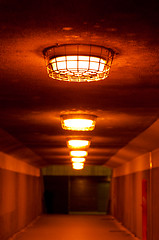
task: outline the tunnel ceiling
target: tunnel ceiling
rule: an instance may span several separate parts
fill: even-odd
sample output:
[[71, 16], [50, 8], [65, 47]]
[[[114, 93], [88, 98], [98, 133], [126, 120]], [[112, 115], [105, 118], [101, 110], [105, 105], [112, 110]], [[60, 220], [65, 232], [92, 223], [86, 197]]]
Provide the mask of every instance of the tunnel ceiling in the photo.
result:
[[[0, 86], [0, 128], [10, 135], [24, 147], [36, 154], [37, 158], [30, 158], [30, 164], [41, 167], [53, 164], [70, 164], [69, 152], [66, 145], [66, 140], [72, 136], [81, 136], [91, 138], [91, 145], [88, 151], [87, 164], [96, 165], [106, 165], [107, 161], [134, 138], [150, 126], [157, 120], [159, 113], [159, 31], [158, 4], [155, 0], [150, 2], [142, 1], [119, 1], [115, 0], [109, 1], [73, 1], [55, 0], [35, 1], [13, 1], [1, 0], [0, 5], [0, 51], [1, 55], [0, 62], [1, 73]], [[71, 43], [93, 44], [103, 46], [113, 49], [115, 54], [109, 77], [99, 82], [83, 83], [72, 83], [55, 80], [48, 77], [42, 52], [44, 48], [54, 45]], [[71, 132], [62, 129], [60, 123], [60, 114], [73, 112], [88, 113], [98, 115], [95, 131], [85, 133]], [[11, 152], [11, 147], [5, 147], [5, 152]]]

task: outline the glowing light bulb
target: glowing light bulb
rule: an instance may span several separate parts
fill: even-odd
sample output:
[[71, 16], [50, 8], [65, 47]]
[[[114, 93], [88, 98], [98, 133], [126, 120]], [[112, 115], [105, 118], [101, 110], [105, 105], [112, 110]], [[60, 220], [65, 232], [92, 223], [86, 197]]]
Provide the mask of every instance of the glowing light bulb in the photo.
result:
[[73, 149], [81, 149], [88, 148], [90, 144], [90, 141], [86, 140], [69, 140], [67, 143], [68, 148]]
[[81, 131], [90, 131], [94, 130], [96, 121], [96, 117], [95, 115], [83, 114], [64, 114], [66, 115], [61, 115], [61, 123], [62, 127], [64, 130]]
[[84, 168], [84, 163], [80, 162], [79, 163], [77, 162], [73, 162], [72, 165], [73, 169], [80, 170]]
[[76, 158], [71, 158], [71, 161], [75, 163], [81, 163], [85, 162], [85, 158], [81, 158], [75, 157]]
[[95, 121], [88, 119], [68, 119], [64, 120], [64, 122], [63, 129], [67, 130], [80, 131], [92, 131], [95, 127]]
[[43, 50], [43, 53], [45, 58], [47, 71], [49, 76], [54, 79], [62, 81], [77, 82], [86, 82], [97, 81], [106, 79], [109, 75], [109, 71], [111, 67], [113, 59], [114, 53], [112, 49], [101, 46], [86, 44], [63, 44], [61, 45], [48, 47]]
[[70, 154], [70, 156], [75, 157], [86, 157], [88, 155], [87, 151], [71, 151]]

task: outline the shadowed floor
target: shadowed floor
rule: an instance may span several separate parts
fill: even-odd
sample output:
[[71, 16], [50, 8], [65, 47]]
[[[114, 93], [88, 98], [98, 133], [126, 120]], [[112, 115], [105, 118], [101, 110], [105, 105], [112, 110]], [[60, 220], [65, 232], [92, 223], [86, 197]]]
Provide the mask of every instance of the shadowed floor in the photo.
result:
[[134, 240], [138, 238], [133, 237], [130, 233], [115, 220], [111, 216], [99, 215], [44, 215], [40, 217], [33, 223], [21, 232], [17, 234], [10, 239], [19, 240], [33, 240], [31, 239], [38, 240], [42, 239], [45, 240], [52, 240], [50, 239], [59, 240]]

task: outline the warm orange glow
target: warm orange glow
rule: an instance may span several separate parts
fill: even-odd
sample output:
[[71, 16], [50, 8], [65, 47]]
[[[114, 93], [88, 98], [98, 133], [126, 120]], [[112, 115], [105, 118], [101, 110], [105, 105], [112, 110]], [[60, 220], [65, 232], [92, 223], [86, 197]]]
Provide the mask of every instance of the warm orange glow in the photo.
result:
[[[79, 78], [82, 81], [89, 81], [96, 80], [100, 80], [106, 78], [109, 72], [110, 68], [111, 67], [106, 65], [107, 61], [98, 57], [86, 56], [60, 56], [62, 57], [57, 57], [50, 60], [50, 64], [52, 67], [53, 72], [56, 74], [63, 75], [63, 78], [67, 76], [67, 79], [71, 81], [71, 76], [73, 80], [75, 77], [74, 81], [78, 81]], [[50, 68], [49, 67], [48, 72], [50, 72]], [[92, 80], [91, 78], [92, 75]]]
[[67, 143], [68, 148], [73, 149], [81, 149], [88, 148], [90, 144], [90, 141], [86, 140], [69, 140]]
[[52, 65], [53, 70], [55, 71], [59, 70], [59, 71], [73, 75], [73, 73], [78, 76], [83, 75], [81, 74], [87, 75], [92, 72], [97, 72], [102, 73], [104, 69], [106, 62], [107, 61], [98, 57], [80, 56], [63, 56], [61, 57], [57, 57], [51, 60], [50, 62]]
[[81, 131], [90, 131], [94, 130], [96, 121], [95, 122], [96, 116], [87, 114], [67, 114], [65, 115], [61, 115], [61, 120], [62, 128], [66, 130]]
[[77, 163], [81, 163], [85, 162], [85, 158], [75, 157], [76, 158], [71, 158], [71, 161]]
[[70, 156], [75, 157], [86, 157], [88, 155], [87, 151], [71, 151], [70, 154]]
[[97, 81], [102, 80], [108, 77], [114, 54], [113, 50], [105, 47], [95, 45], [79, 44], [68, 44], [64, 45], [53, 46], [48, 48], [43, 51], [45, 57], [47, 69], [49, 76], [54, 79], [73, 82], [86, 82]]
[[73, 162], [72, 165], [73, 169], [80, 170], [84, 168], [84, 163], [80, 162], [79, 163], [75, 162]]
[[87, 119], [66, 119], [65, 121], [64, 119], [63, 129], [67, 130], [82, 131], [90, 131], [94, 129], [95, 125], [95, 121]]

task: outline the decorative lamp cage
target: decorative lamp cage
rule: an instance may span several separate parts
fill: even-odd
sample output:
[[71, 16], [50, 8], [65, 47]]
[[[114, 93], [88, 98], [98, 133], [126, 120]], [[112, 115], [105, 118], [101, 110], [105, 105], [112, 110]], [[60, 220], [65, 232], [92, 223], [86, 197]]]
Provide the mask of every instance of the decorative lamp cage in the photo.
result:
[[88, 149], [90, 145], [91, 141], [90, 143], [90, 140], [75, 139], [71, 139], [67, 141], [67, 147], [72, 150], [77, 150], [82, 149], [80, 150], [87, 149]]
[[44, 49], [43, 53], [45, 58], [47, 70], [49, 77], [54, 79], [72, 82], [86, 82], [97, 81], [102, 80], [108, 77], [113, 58], [114, 54], [113, 50], [102, 46], [91, 45], [85, 44], [69, 44], [65, 45], [58, 45], [54, 46]]
[[72, 165], [73, 169], [78, 170], [82, 170], [84, 167], [84, 163], [82, 162], [72, 162]]
[[60, 116], [61, 118], [61, 123], [62, 127], [64, 130], [81, 131], [90, 131], [94, 130], [96, 122], [96, 120], [97, 116], [93, 115], [85, 114], [65, 114]]
[[88, 153], [87, 151], [83, 150], [74, 150], [70, 151], [70, 156], [76, 158], [87, 157]]
[[85, 158], [83, 157], [78, 158], [80, 157], [73, 157], [72, 159], [71, 157], [71, 162], [80, 163], [84, 163], [85, 162]]

